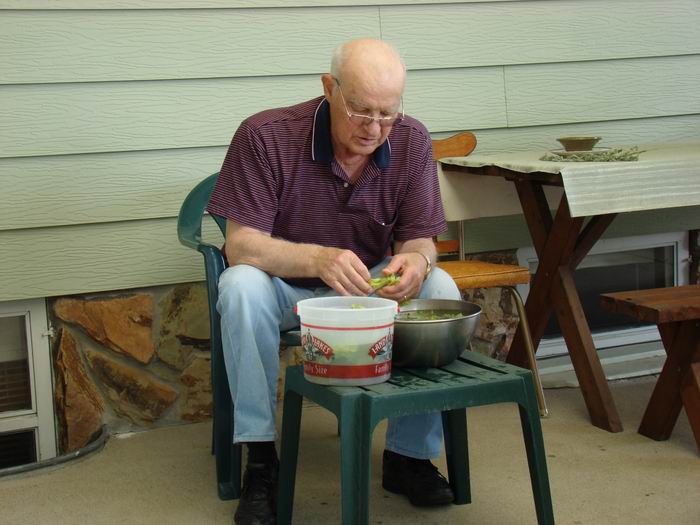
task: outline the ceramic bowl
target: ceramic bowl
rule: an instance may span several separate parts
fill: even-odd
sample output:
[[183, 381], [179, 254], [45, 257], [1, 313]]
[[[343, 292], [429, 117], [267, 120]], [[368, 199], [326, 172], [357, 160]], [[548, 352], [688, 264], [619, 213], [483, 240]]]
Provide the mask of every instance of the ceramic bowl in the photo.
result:
[[566, 151], [590, 151], [601, 139], [601, 137], [587, 136], [570, 136], [568, 137], [563, 137], [557, 138], [557, 141], [561, 143], [563, 147]]

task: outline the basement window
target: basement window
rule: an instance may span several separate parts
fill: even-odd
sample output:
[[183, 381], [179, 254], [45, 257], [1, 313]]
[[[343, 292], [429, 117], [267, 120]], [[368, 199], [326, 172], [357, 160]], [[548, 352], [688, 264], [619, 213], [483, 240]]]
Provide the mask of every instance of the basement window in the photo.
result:
[[[600, 240], [575, 270], [574, 279], [583, 309], [591, 330], [596, 350], [661, 340], [656, 325], [638, 322], [627, 316], [610, 313], [600, 307], [600, 293], [648, 289], [688, 284], [689, 270], [688, 232], [659, 234]], [[537, 359], [567, 354], [566, 344], [553, 311], [537, 353]], [[518, 263], [528, 268], [533, 275], [536, 271], [538, 262], [534, 247], [518, 249]], [[529, 285], [518, 286], [521, 295], [525, 298], [529, 289]]]
[[36, 439], [34, 430], [25, 430], [27, 431], [11, 432], [0, 434], [0, 469], [8, 468], [33, 463], [37, 461], [36, 448]]
[[54, 419], [52, 372], [45, 299], [0, 302], [0, 468], [13, 467], [56, 457], [56, 433]]

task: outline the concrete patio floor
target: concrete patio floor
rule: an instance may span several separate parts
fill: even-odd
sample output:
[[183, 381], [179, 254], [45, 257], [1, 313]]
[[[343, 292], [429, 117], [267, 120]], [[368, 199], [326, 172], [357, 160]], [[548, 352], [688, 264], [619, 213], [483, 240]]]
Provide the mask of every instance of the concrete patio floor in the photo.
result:
[[[670, 440], [658, 443], [637, 434], [636, 429], [656, 378], [652, 377], [610, 383], [625, 429], [623, 433], [611, 434], [590, 425], [579, 389], [547, 389], [546, 394], [552, 416], [542, 420], [556, 523], [569, 525], [602, 524], [697, 525], [700, 521], [700, 455], [683, 412]], [[103, 450], [64, 465], [0, 479], [0, 522], [4, 525], [33, 523], [44, 524], [231, 524], [236, 501], [220, 501], [215, 493], [214, 460], [210, 453], [211, 425], [204, 423], [111, 437]], [[423, 525], [476, 524], [524, 524], [537, 523], [517, 410], [514, 405], [497, 405], [469, 410], [469, 422], [472, 504], [425, 510], [412, 507], [404, 498], [385, 492], [379, 484], [385, 425], [378, 427], [373, 440], [370, 523], [382, 525], [419, 523]], [[327, 524], [340, 523], [339, 448], [334, 417], [322, 409], [311, 405], [304, 410], [294, 520], [298, 524]], [[438, 463], [445, 471], [443, 458]]]

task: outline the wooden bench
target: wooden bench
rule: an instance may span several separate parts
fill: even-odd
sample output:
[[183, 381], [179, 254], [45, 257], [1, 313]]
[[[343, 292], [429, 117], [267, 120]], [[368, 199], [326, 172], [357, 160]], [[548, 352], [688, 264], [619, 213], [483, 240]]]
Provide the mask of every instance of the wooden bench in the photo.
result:
[[601, 294], [601, 306], [611, 311], [629, 315], [643, 321], [657, 324], [667, 354], [667, 358], [640, 424], [639, 433], [656, 440], [665, 440], [670, 437], [682, 406], [686, 411], [697, 445], [700, 450], [700, 284], [675, 287]]

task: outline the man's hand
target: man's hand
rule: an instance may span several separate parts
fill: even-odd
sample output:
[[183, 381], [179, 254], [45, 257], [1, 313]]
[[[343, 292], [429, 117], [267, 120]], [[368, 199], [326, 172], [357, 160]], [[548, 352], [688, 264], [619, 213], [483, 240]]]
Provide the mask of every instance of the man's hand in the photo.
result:
[[411, 252], [407, 253], [399, 253], [393, 256], [392, 260], [383, 270], [383, 275], [389, 275], [397, 272], [401, 277], [399, 283], [381, 288], [376, 294], [382, 297], [396, 300], [399, 302], [403, 302], [418, 295], [422, 285], [427, 267], [427, 264], [424, 256], [416, 252]]
[[368, 294], [373, 290], [368, 282], [371, 277], [369, 271], [356, 254], [349, 250], [325, 247], [320, 247], [319, 252], [314, 258], [316, 266], [316, 274], [330, 287], [342, 295], [350, 295], [363, 296]]

